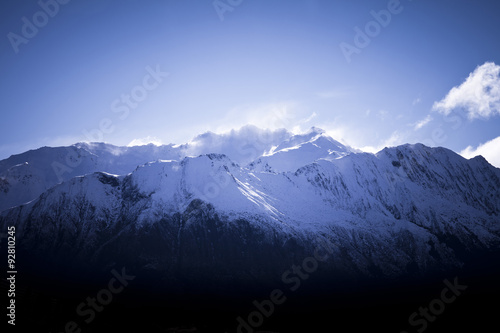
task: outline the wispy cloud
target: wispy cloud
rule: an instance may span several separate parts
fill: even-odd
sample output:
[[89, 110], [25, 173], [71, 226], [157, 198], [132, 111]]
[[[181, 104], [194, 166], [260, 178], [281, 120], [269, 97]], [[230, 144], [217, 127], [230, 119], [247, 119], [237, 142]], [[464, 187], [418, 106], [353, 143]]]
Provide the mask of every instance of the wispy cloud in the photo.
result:
[[325, 133], [334, 139], [342, 143], [347, 145], [351, 145], [353, 144], [352, 139], [350, 142], [349, 139], [350, 132], [349, 128], [342, 125], [332, 125], [330, 124], [328, 125], [320, 127], [327, 132]]
[[423, 119], [414, 124], [414, 130], [418, 130], [425, 126], [426, 125], [433, 120], [432, 116], [430, 115], [428, 115]]
[[317, 114], [315, 111], [306, 118], [301, 119], [295, 122], [295, 125], [290, 129], [292, 133], [297, 134], [305, 132], [312, 126], [309, 124], [313, 119], [317, 117]]
[[151, 144], [155, 144], [153, 145], [159, 146], [163, 144], [161, 140], [155, 137], [147, 136], [147, 137], [135, 139], [126, 145], [130, 147], [133, 146], [141, 146]]
[[375, 153], [381, 150], [386, 147], [392, 147], [400, 145], [405, 143], [405, 140], [407, 136], [406, 134], [396, 130], [386, 139], [376, 146], [366, 146], [359, 148], [361, 150], [366, 152]]
[[469, 146], [460, 152], [459, 154], [466, 158], [471, 158], [480, 155], [484, 157], [491, 164], [499, 168], [500, 168], [500, 136], [496, 138], [479, 145], [476, 149], [471, 146]]
[[469, 119], [480, 118], [488, 118], [491, 116], [500, 114], [500, 67], [492, 62], [488, 62], [476, 68], [460, 86], [453, 87], [446, 96], [440, 101], [434, 103], [433, 110], [437, 111], [443, 114], [447, 115], [455, 109], [462, 108], [467, 112]]
[[317, 117], [317, 113], [315, 112], [313, 112], [310, 116], [305, 119], [304, 118], [301, 122], [305, 124], [306, 123], [310, 122], [313, 119]]
[[314, 116], [300, 107], [299, 103], [295, 101], [289, 100], [287, 101], [272, 102], [260, 104], [242, 105], [233, 108], [227, 112], [223, 118], [217, 119], [210, 123], [206, 124], [206, 129], [216, 133], [224, 133], [248, 125], [253, 125], [263, 129], [268, 129], [272, 130], [286, 128], [290, 130], [296, 126], [300, 126], [307, 119]]

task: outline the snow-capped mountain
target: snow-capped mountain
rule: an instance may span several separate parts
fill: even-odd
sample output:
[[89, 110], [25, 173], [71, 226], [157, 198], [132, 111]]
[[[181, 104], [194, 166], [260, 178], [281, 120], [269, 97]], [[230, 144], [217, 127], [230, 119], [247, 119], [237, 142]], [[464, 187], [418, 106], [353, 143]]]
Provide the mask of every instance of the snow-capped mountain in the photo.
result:
[[[9, 204], [22, 204], [6, 210], [0, 216], [0, 226], [15, 225], [25, 250], [48, 266], [104, 269], [117, 260], [125, 262], [137, 272], [151, 272], [169, 281], [203, 281], [207, 283], [227, 283], [236, 281], [267, 281], [280, 278], [286, 267], [311, 255], [319, 243], [330, 244], [331, 257], [322, 268], [323, 276], [340, 278], [424, 276], [431, 273], [459, 268], [476, 256], [500, 251], [500, 171], [481, 157], [467, 160], [445, 148], [430, 148], [420, 144], [386, 148], [376, 154], [360, 153], [328, 137], [323, 131], [314, 128], [303, 136], [282, 132], [266, 141], [234, 140], [260, 153], [253, 161], [245, 165], [248, 155], [238, 155], [238, 147], [229, 150], [235, 158], [219, 153], [206, 153], [192, 157], [189, 151], [195, 146], [197, 153], [214, 145], [219, 152], [225, 148], [218, 135], [211, 133], [197, 137], [194, 144], [175, 146], [118, 147], [102, 144], [79, 144], [64, 148], [43, 148], [12, 157], [0, 163], [4, 191], [3, 196]], [[53, 171], [54, 161], [63, 164], [68, 152], [76, 159], [60, 183]]]
[[[138, 165], [162, 159], [180, 161], [183, 157], [214, 153], [224, 154], [236, 163], [244, 166], [252, 162], [259, 164], [261, 160], [279, 160], [271, 156], [279, 152], [281, 163], [276, 166], [287, 163], [300, 166], [314, 162], [317, 158], [328, 157], [332, 150], [344, 155], [351, 150], [323, 134], [321, 130], [315, 129], [304, 135], [294, 135], [284, 129], [274, 131], [260, 129], [251, 125], [223, 134], [209, 132], [199, 135], [187, 144], [158, 146], [152, 145], [129, 147], [121, 147], [103, 143], [80, 143], [67, 147], [45, 147], [12, 156], [0, 162], [0, 211], [22, 204], [34, 199], [46, 190], [61, 182], [75, 177], [100, 171], [120, 175], [132, 172]], [[281, 150], [297, 148], [302, 145], [314, 145], [313, 149], [306, 147], [301, 148], [302, 154], [290, 153], [286, 154]], [[319, 143], [326, 140], [327, 144]]]
[[277, 146], [273, 147], [270, 151], [250, 164], [250, 168], [261, 171], [278, 172], [295, 171], [299, 168], [307, 164], [323, 159], [330, 160], [342, 157], [357, 151], [346, 146], [326, 135], [323, 130], [313, 127], [310, 131], [304, 134], [295, 135], [284, 141]]
[[63, 181], [97, 171], [104, 171], [116, 174], [125, 174], [131, 172], [137, 165], [161, 158], [180, 158], [179, 151], [170, 145], [158, 147], [153, 145], [134, 147], [119, 147], [102, 143], [78, 143], [68, 147], [45, 147], [12, 156], [0, 162], [0, 211], [29, 201], [34, 199], [46, 190]]

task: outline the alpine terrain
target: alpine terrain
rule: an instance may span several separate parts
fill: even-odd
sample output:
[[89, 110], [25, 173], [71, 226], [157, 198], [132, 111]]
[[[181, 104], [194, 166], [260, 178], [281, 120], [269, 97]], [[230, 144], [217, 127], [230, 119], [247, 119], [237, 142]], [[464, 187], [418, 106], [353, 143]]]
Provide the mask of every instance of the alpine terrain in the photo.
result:
[[[205, 133], [182, 145], [120, 147], [102, 143], [80, 143], [67, 147], [44, 147], [0, 160], [0, 231], [15, 225], [17, 260], [21, 275], [17, 290], [29, 311], [40, 313], [37, 327], [62, 331], [66, 322], [74, 320], [82, 329], [97, 329], [98, 324], [85, 322], [92, 316], [75, 313], [78, 304], [107, 285], [113, 269], [135, 277], [103, 312], [96, 311], [96, 321], [108, 329], [106, 319], [125, 313], [130, 314], [128, 323], [139, 323], [151, 331], [164, 331], [182, 323], [186, 333], [188, 329], [251, 332], [266, 328], [278, 332], [284, 324], [311, 330], [318, 322], [323, 326], [335, 308], [339, 322], [344, 319], [354, 328], [361, 324], [375, 328], [387, 322], [393, 331], [416, 330], [424, 327], [424, 321], [408, 323], [408, 316], [440, 295], [444, 280], [467, 287], [436, 322], [423, 318], [426, 325], [439, 331], [447, 313], [471, 310], [457, 305], [484, 290], [498, 294], [499, 287], [490, 282], [499, 276], [500, 230], [500, 171], [480, 156], [468, 160], [448, 149], [412, 144], [386, 148], [374, 154], [360, 152], [333, 139], [320, 129], [313, 128], [305, 134], [295, 135], [285, 130], [271, 131], [248, 126], [225, 134]], [[162, 320], [147, 317], [160, 309], [169, 309]], [[282, 298], [269, 296], [273, 290], [282, 292]], [[57, 299], [56, 305], [47, 305], [47, 299]], [[274, 299], [272, 307], [263, 300]], [[252, 310], [262, 314], [251, 317]], [[365, 320], [356, 320], [363, 313]]]

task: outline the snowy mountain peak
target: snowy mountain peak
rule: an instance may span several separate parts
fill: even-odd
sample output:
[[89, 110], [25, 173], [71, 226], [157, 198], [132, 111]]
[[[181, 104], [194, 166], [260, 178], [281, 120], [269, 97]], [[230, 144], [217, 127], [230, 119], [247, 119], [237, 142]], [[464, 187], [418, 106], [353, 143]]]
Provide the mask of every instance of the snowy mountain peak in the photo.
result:
[[308, 131], [307, 133], [324, 134], [326, 133], [326, 131], [322, 129], [315, 126], [312, 126]]
[[303, 166], [317, 161], [321, 159], [327, 159], [329, 160], [339, 158], [355, 152], [355, 150], [338, 142], [329, 136], [321, 129], [313, 127], [307, 133], [295, 135], [274, 148], [269, 152], [250, 164], [249, 167], [255, 170], [271, 172], [284, 172], [288, 171], [293, 172]]

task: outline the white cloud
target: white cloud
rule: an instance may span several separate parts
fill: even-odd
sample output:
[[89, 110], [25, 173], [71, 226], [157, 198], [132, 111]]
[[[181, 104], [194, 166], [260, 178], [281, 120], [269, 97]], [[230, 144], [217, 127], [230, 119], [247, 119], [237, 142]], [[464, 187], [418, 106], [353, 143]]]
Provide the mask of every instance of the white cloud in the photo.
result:
[[283, 128], [291, 128], [300, 122], [300, 117], [304, 114], [299, 110], [297, 102], [292, 101], [284, 101], [257, 105], [244, 105], [236, 107], [227, 112], [224, 118], [218, 119], [212, 123], [207, 125], [208, 129], [217, 133], [223, 133], [228, 132], [233, 129], [242, 127], [246, 125], [253, 125], [263, 129], [268, 129], [273, 130]]
[[421, 98], [419, 97], [415, 99], [414, 99], [412, 103], [413, 107], [414, 106], [420, 103], [421, 102]]
[[428, 115], [423, 119], [414, 124], [414, 130], [418, 130], [425, 126], [426, 125], [433, 120], [432, 116], [430, 115]]
[[394, 131], [389, 138], [386, 139], [376, 146], [366, 146], [359, 148], [361, 150], [365, 152], [374, 153], [376, 153], [386, 147], [392, 147], [404, 144], [406, 139], [406, 134], [402, 133], [399, 131]]
[[317, 116], [316, 112], [313, 112], [308, 118], [301, 120], [301, 123], [305, 123], [304, 124], [309, 122], [316, 117], [317, 117]]
[[351, 131], [346, 127], [341, 125], [327, 125], [325, 126], [321, 126], [319, 127], [326, 131], [325, 132], [327, 135], [340, 142], [346, 145], [351, 145], [354, 143], [351, 141], [349, 141]]
[[484, 65], [478, 66], [460, 86], [452, 88], [446, 96], [440, 101], [434, 103], [433, 110], [441, 113], [447, 115], [454, 109], [461, 108], [466, 111], [470, 119], [479, 118], [488, 118], [491, 116], [500, 114], [500, 67], [492, 62], [486, 62]]
[[475, 150], [472, 146], [469, 146], [460, 152], [459, 154], [466, 158], [471, 158], [480, 155], [482, 155], [488, 162], [496, 167], [500, 168], [500, 136], [496, 138], [479, 145]]
[[207, 132], [197, 136], [189, 142], [185, 152], [189, 156], [195, 156], [208, 153], [223, 153], [236, 162], [245, 165], [268, 151], [273, 147], [290, 138], [292, 134], [285, 129], [275, 129], [275, 130], [259, 128], [253, 125], [247, 125], [237, 129], [233, 129], [227, 132], [217, 134], [212, 132]]
[[155, 144], [153, 145], [159, 146], [163, 144], [159, 138], [148, 136], [147, 137], [135, 139], [131, 141], [131, 142], [127, 144], [128, 147], [135, 146], [141, 146], [151, 144]]

